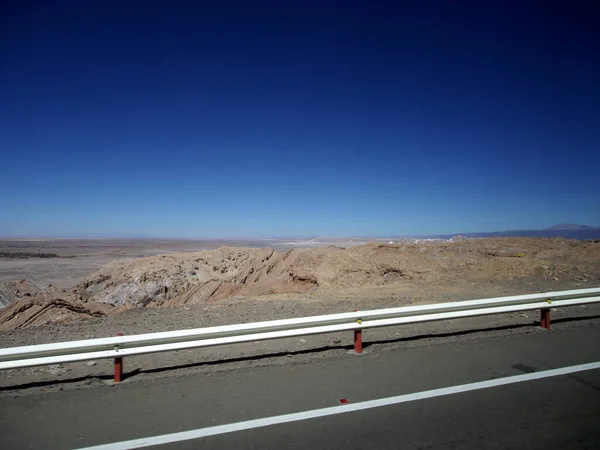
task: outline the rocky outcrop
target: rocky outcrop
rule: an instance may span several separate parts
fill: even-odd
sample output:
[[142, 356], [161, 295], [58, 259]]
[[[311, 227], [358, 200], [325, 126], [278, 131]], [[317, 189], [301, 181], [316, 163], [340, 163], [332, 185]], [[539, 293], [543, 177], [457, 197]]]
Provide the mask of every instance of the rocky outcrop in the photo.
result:
[[141, 258], [113, 261], [85, 279], [68, 292], [47, 288], [41, 289], [25, 281], [12, 282], [0, 286], [0, 303], [6, 307], [0, 310], [0, 328], [5, 329], [69, 320], [79, 317], [97, 317], [133, 307], [175, 307], [192, 304], [209, 303], [233, 297], [240, 298], [270, 295], [311, 293], [332, 296], [344, 289], [367, 289], [378, 286], [416, 282], [432, 282], [447, 280], [509, 280], [531, 276], [548, 279], [600, 281], [600, 243], [538, 238], [495, 238], [451, 241], [404, 241], [395, 244], [376, 242], [346, 249], [337, 247], [293, 249], [284, 253], [264, 248], [243, 248], [227, 247], [193, 253], [174, 253]]
[[28, 298], [44, 294], [43, 290], [26, 280], [16, 280], [0, 284], [0, 308], [4, 308], [8, 306], [13, 302], [23, 298]]
[[[234, 296], [254, 296], [291, 293], [302, 293], [409, 282], [413, 280], [432, 280], [461, 277], [509, 279], [537, 274], [551, 255], [560, 255], [561, 263], [600, 261], [600, 246], [592, 243], [551, 239], [497, 238], [493, 239], [470, 239], [454, 241], [404, 241], [398, 244], [387, 244], [376, 242], [346, 249], [338, 247], [294, 249], [282, 253], [267, 249], [223, 247], [216, 250], [193, 253], [161, 255], [145, 258], [124, 260], [108, 264], [76, 287], [74, 293], [79, 301], [105, 303], [119, 307], [127, 305], [142, 307], [176, 306], [216, 301]], [[586, 266], [586, 273], [594, 270]]]
[[0, 331], [10, 330], [53, 323], [62, 323], [83, 318], [101, 317], [111, 313], [116, 312], [114, 307], [104, 304], [102, 305], [94, 303], [84, 304], [57, 299], [48, 301], [41, 296], [30, 298], [23, 298], [13, 302], [10, 306], [0, 310]]

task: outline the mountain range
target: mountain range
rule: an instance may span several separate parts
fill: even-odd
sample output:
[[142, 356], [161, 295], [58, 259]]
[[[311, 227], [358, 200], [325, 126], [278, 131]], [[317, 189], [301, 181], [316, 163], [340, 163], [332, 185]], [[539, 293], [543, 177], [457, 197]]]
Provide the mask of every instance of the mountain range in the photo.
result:
[[[544, 229], [534, 230], [510, 230], [490, 232], [458, 233], [461, 236], [474, 238], [495, 237], [558, 237], [582, 240], [594, 239], [592, 240], [600, 239], [600, 227], [576, 224], [563, 223], [554, 225]], [[432, 238], [449, 239], [458, 234], [452, 235], [437, 235], [428, 237]]]

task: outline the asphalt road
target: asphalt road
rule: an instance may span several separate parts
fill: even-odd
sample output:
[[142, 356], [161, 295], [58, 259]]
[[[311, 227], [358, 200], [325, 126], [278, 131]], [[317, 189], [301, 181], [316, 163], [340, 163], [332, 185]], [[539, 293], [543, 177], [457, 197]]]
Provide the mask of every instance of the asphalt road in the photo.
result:
[[[367, 351], [361, 356], [352, 355], [297, 364], [290, 358], [290, 364], [265, 367], [252, 367], [202, 376], [174, 376], [166, 379], [125, 382], [118, 386], [98, 386], [75, 390], [0, 398], [0, 448], [66, 449], [90, 446], [179, 432], [340, 405], [340, 399], [347, 399], [349, 404], [586, 363], [600, 362], [600, 325], [598, 319], [556, 326], [552, 330], [512, 336], [488, 336], [449, 342], [441, 338], [421, 346]], [[268, 449], [341, 448], [345, 449], [516, 448], [600, 448], [600, 369], [415, 401], [178, 442], [161, 446], [166, 449]]]

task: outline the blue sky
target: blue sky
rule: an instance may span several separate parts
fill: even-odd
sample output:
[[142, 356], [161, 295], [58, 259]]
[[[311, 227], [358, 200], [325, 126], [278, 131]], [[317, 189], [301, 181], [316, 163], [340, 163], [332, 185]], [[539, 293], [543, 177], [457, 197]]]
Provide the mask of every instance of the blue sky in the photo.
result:
[[0, 236], [114, 236], [219, 237], [327, 236], [427, 234], [541, 228], [565, 221], [600, 226], [600, 7], [591, 2], [360, 2], [351, 0], [335, 2], [136, 2], [4, 2], [0, 15]]

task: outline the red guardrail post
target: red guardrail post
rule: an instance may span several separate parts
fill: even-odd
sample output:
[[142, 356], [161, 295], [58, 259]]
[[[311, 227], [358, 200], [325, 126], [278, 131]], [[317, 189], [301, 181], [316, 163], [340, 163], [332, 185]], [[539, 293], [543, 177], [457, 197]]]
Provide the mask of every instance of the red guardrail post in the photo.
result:
[[548, 308], [544, 308], [542, 309], [541, 310], [541, 317], [540, 326], [545, 329], [549, 330], [550, 328], [550, 309]]
[[[360, 329], [356, 329], [358, 330], [354, 330], [354, 350], [356, 354], [361, 354], [362, 352], [362, 330]], [[357, 323], [360, 324], [362, 323], [362, 319], [357, 319]], [[356, 313], [359, 310], [355, 310]]]
[[362, 353], [362, 330], [354, 330], [354, 349], [355, 353], [359, 354]]
[[[118, 383], [122, 381], [123, 369], [123, 358], [121, 357], [116, 357], [118, 358], [114, 358], [114, 383]], [[123, 336], [123, 333], [117, 333], [117, 336]]]

